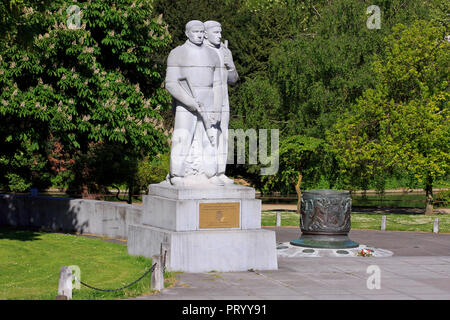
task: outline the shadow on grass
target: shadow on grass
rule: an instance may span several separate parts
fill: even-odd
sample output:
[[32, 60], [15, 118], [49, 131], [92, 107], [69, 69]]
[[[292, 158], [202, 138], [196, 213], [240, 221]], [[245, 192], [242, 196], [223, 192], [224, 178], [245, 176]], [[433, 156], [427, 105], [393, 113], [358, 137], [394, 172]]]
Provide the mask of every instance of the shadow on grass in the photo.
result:
[[20, 228], [22, 229], [17, 229], [13, 227], [7, 227], [4, 226], [0, 227], [0, 240], [3, 239], [15, 240], [24, 241], [28, 241], [41, 240], [40, 235], [40, 234], [37, 229], [31, 228], [26, 229]]
[[44, 196], [36, 196], [9, 194], [0, 194], [0, 226], [7, 226], [12, 227], [12, 230], [26, 230], [48, 232], [60, 232], [69, 233], [78, 232], [82, 233], [89, 228], [89, 220], [79, 221], [81, 211], [85, 202], [82, 200], [67, 198], [56, 198]]

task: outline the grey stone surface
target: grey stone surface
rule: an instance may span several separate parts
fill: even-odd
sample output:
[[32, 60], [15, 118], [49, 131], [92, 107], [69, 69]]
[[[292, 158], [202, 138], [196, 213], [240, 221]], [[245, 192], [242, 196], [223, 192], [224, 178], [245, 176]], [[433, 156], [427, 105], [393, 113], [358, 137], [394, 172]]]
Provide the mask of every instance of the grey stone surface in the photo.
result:
[[434, 221], [433, 226], [433, 233], [439, 233], [439, 220], [437, 217]]
[[368, 249], [372, 250], [373, 256], [378, 258], [383, 257], [390, 257], [394, 253], [388, 250], [365, 245], [360, 245], [356, 248], [336, 249], [312, 248], [308, 248], [292, 245], [288, 242], [283, 243], [279, 243], [277, 247], [277, 252], [278, 256], [283, 257], [289, 258], [304, 257], [325, 257], [348, 258], [353, 258], [358, 257], [357, 253], [364, 249]]
[[207, 186], [197, 186], [183, 187], [173, 186], [165, 181], [161, 183], [149, 185], [149, 190], [148, 194], [154, 196], [158, 196], [170, 199], [181, 200], [217, 199], [255, 199], [255, 190], [256, 189], [239, 185], [226, 185], [221, 187]]
[[198, 225], [198, 203], [194, 200], [176, 200], [158, 196], [148, 195], [150, 196], [143, 196], [143, 214], [142, 223], [144, 224], [176, 231], [183, 231], [196, 230]]
[[[337, 299], [354, 300], [450, 300], [450, 253], [449, 247], [450, 234], [439, 234], [411, 232], [385, 232], [374, 230], [352, 230], [354, 237], [394, 251], [395, 256], [383, 258], [367, 258], [359, 257], [355, 259], [315, 258], [278, 259], [278, 270], [272, 270], [252, 272], [202, 273], [183, 273], [176, 275], [177, 281], [175, 287], [165, 289], [156, 295], [139, 297], [135, 299], [168, 300], [259, 300], [263, 299], [280, 300], [292, 299], [297, 300]], [[379, 265], [381, 272], [381, 289], [368, 290], [366, 284], [368, 275], [367, 267], [374, 264]], [[250, 288], [258, 292], [270, 286], [288, 286], [296, 292], [291, 296], [263, 295], [252, 295]], [[292, 227], [275, 228], [277, 239], [289, 239], [292, 235]], [[411, 238], [422, 245], [420, 249], [411, 248]], [[203, 288], [207, 288], [215, 294], [207, 296], [201, 293]], [[416, 250], [427, 254], [418, 256]], [[194, 297], [193, 289], [197, 292]]]
[[[149, 257], [159, 253], [161, 243], [166, 243], [168, 250], [168, 261], [166, 265], [168, 270], [190, 272], [206, 272], [214, 270], [226, 272], [253, 269], [270, 270], [277, 269], [277, 260], [275, 232], [261, 229], [261, 200], [255, 198], [255, 189], [236, 185], [216, 186], [203, 186], [191, 187], [172, 185], [167, 182], [149, 185], [149, 196], [144, 196], [142, 224], [130, 225], [128, 235], [127, 252], [131, 255], [139, 255]], [[240, 203], [239, 224], [232, 227], [200, 229], [200, 204], [205, 203], [229, 203], [227, 202]]]
[[[394, 252], [394, 256], [382, 258], [366, 257], [359, 257], [352, 259], [342, 259], [330, 257], [310, 258], [278, 258], [278, 270], [256, 270], [256, 272], [204, 273], [182, 273], [177, 276], [177, 284], [172, 288], [167, 288], [156, 295], [138, 298], [155, 300], [176, 299], [187, 300], [191, 299], [218, 300], [260, 300], [264, 299], [279, 300], [293, 299], [298, 300], [443, 300], [450, 300], [450, 265], [449, 234], [441, 234], [409, 232], [389, 232], [362, 230], [353, 230], [353, 237], [358, 241], [362, 241], [378, 247], [388, 248]], [[381, 272], [380, 289], [367, 289], [367, 280], [370, 275], [366, 269], [372, 265], [377, 265]], [[301, 232], [292, 228], [273, 228], [276, 232], [277, 240], [290, 239], [295, 232]], [[427, 252], [426, 256], [418, 256], [411, 246], [412, 241], [423, 244], [419, 252]], [[202, 294], [206, 288], [209, 295]], [[292, 291], [291, 295], [284, 294]]]
[[176, 231], [188, 231], [199, 230], [199, 204], [204, 203], [238, 202], [240, 206], [239, 219], [240, 217], [239, 225], [236, 229], [261, 229], [261, 200], [254, 198], [254, 189], [246, 187], [234, 185], [230, 185], [223, 187], [198, 187], [194, 188], [180, 187], [173, 186], [167, 183], [149, 185], [150, 195], [143, 197], [143, 212], [142, 223], [145, 225]]
[[[189, 299], [202, 296], [206, 299], [228, 299], [237, 300], [244, 299], [307, 300], [311, 299], [318, 300], [385, 300], [450, 299], [450, 277], [442, 272], [439, 267], [444, 263], [450, 266], [444, 257], [392, 257], [384, 259], [363, 258], [353, 259], [319, 258], [302, 258], [292, 259], [282, 258], [278, 260], [278, 270], [249, 272], [179, 274], [176, 287], [164, 289], [160, 294], [139, 298], [152, 300], [175, 299]], [[369, 289], [366, 284], [368, 276], [367, 267], [372, 264], [376, 264], [381, 269], [381, 289]], [[353, 271], [342, 271], [351, 266]], [[416, 272], [412, 271], [421, 271], [421, 278]]]
[[154, 265], [154, 270], [152, 271], [151, 278], [151, 289], [154, 290], [160, 291], [160, 290], [164, 289], [164, 267], [162, 264], [163, 257], [160, 255], [156, 255], [152, 256], [152, 262]]
[[167, 270], [188, 272], [231, 271], [239, 271], [251, 269], [273, 270], [277, 268], [277, 261], [275, 247], [275, 232], [261, 229], [249, 230], [208, 230], [186, 231], [173, 231], [156, 227], [131, 225], [127, 247], [128, 254], [150, 257], [160, 252], [160, 243], [166, 243], [169, 247], [168, 253], [169, 257], [167, 266]]
[[71, 300], [72, 298], [72, 270], [70, 267], [64, 266], [60, 268], [60, 276], [58, 286], [58, 294], [59, 296], [63, 296], [67, 298], [67, 300]]
[[280, 212], [276, 212], [276, 226], [279, 227], [281, 226], [281, 214]]
[[115, 238], [127, 239], [128, 227], [129, 224], [140, 224], [142, 216], [142, 207], [120, 203], [81, 199], [62, 198], [39, 196], [0, 194], [0, 225], [23, 227], [35, 227], [47, 229], [52, 231], [73, 232], [86, 233]]
[[[349, 234], [350, 238], [358, 243], [362, 243], [367, 245], [385, 249], [393, 252], [395, 256], [450, 256], [450, 234], [442, 234], [444, 233], [435, 234], [431, 232], [426, 233], [416, 232], [405, 232], [370, 230], [356, 230], [352, 229]], [[265, 229], [277, 231], [277, 243], [288, 242], [299, 237], [301, 232], [299, 228], [289, 227], [284, 228], [268, 227], [263, 227]]]

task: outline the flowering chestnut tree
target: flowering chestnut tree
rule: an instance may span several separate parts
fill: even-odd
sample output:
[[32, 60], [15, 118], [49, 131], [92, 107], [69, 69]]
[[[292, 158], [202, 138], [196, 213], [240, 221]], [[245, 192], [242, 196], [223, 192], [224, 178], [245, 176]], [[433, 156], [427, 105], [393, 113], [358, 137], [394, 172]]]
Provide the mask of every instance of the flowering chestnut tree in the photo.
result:
[[[136, 159], [146, 156], [154, 156], [167, 148], [167, 134], [160, 114], [170, 105], [170, 95], [162, 88], [163, 78], [163, 64], [158, 53], [170, 43], [170, 36], [161, 16], [152, 15], [151, 0], [113, 0], [76, 2], [58, 0], [50, 2], [45, 8], [35, 6], [33, 1], [22, 1], [16, 9], [19, 13], [15, 27], [2, 36], [0, 50], [0, 183], [12, 190], [23, 191], [42, 180], [48, 175], [54, 174], [55, 163], [68, 163], [85, 158], [94, 147], [102, 146], [124, 151], [119, 153], [122, 159]], [[87, 168], [81, 167], [73, 174], [86, 175]], [[31, 34], [29, 42], [21, 41], [26, 34]]]

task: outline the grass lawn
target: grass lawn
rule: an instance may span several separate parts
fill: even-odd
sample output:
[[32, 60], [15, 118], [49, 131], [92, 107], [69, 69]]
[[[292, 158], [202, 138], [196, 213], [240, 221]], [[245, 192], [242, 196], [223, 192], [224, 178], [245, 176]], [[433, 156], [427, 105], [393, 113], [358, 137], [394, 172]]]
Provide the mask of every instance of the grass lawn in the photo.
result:
[[[61, 266], [78, 265], [81, 271], [81, 281], [98, 288], [107, 289], [113, 289], [122, 287], [136, 280], [152, 266], [152, 260], [142, 257], [134, 257], [127, 255], [126, 245], [118, 244], [80, 236], [64, 234], [39, 232], [26, 230], [16, 230], [12, 228], [0, 228], [0, 300], [13, 299], [46, 299], [53, 300], [57, 294], [60, 270]], [[114, 299], [130, 297], [151, 293], [150, 284], [151, 273], [129, 288], [116, 292], [100, 292], [81, 286], [81, 290], [73, 290], [73, 299]], [[165, 273], [166, 285], [174, 281], [174, 273]]]
[[[371, 229], [380, 230], [382, 216], [386, 215], [386, 231], [407, 231], [428, 232], [432, 232], [435, 218], [439, 218], [439, 233], [450, 233], [450, 214], [437, 214], [433, 216], [426, 216], [422, 214], [393, 214], [385, 213], [381, 214], [377, 213], [352, 213], [351, 220], [351, 229]], [[281, 213], [281, 226], [295, 226], [299, 227], [299, 216], [294, 212], [286, 211]], [[263, 211], [261, 217], [261, 222], [263, 226], [276, 226], [276, 213], [272, 211]]]

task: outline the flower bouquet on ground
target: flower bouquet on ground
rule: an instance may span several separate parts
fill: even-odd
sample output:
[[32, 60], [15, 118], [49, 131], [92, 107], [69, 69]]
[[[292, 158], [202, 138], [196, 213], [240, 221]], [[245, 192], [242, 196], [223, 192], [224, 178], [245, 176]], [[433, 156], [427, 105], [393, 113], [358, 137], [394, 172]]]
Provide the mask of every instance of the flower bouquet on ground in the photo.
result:
[[374, 255], [374, 251], [372, 249], [364, 248], [366, 249], [362, 249], [355, 254], [358, 256], [369, 257], [373, 257]]

